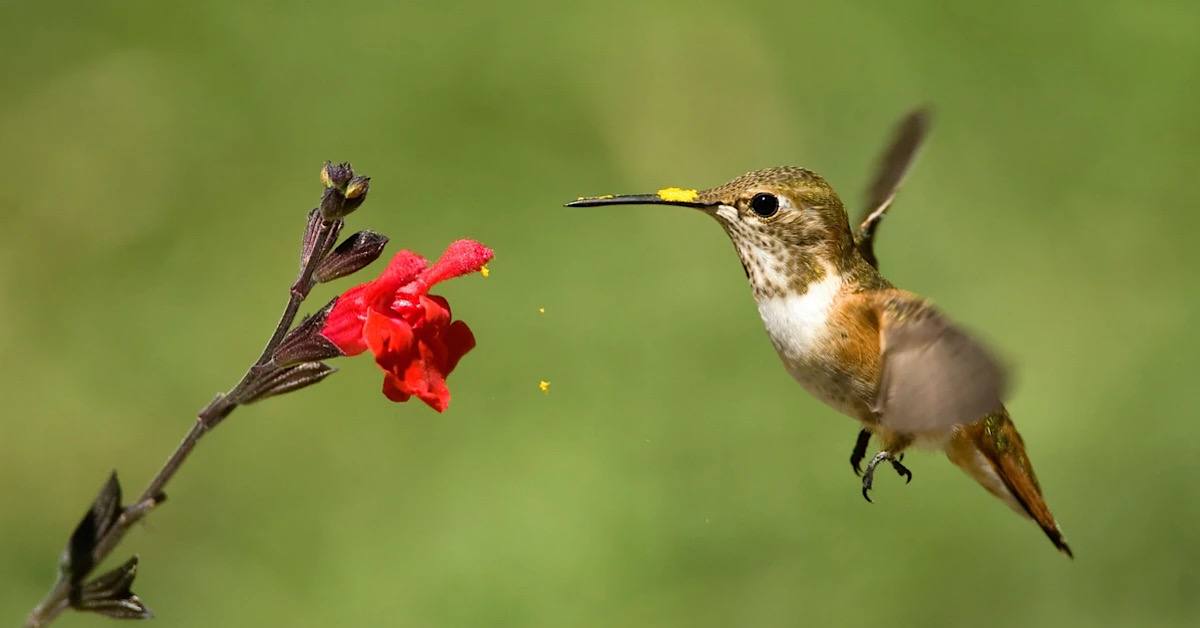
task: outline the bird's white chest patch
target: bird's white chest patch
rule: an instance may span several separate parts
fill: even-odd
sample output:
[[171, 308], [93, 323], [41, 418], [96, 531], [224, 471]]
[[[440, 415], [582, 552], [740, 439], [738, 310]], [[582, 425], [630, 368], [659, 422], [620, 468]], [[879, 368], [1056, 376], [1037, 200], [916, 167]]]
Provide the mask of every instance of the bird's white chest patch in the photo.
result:
[[805, 293], [759, 299], [758, 306], [760, 315], [772, 342], [789, 373], [811, 393], [842, 412], [850, 413], [844, 388], [836, 378], [836, 368], [828, 361], [833, 359], [828, 349], [831, 315], [843, 287], [843, 280], [831, 268], [824, 278], [809, 285]]
[[831, 271], [824, 278], [809, 285], [806, 293], [766, 298], [757, 301], [759, 312], [768, 333], [778, 352], [788, 362], [802, 359], [814, 353], [828, 331], [828, 321], [843, 284], [841, 276]]

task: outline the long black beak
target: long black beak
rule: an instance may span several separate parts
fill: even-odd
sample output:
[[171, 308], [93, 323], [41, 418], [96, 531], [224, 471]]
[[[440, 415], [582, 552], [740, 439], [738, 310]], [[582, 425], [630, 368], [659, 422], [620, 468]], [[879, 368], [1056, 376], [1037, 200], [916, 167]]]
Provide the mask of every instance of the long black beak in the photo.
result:
[[574, 201], [566, 203], [565, 207], [589, 207], [609, 205], [671, 205], [698, 208], [705, 208], [718, 205], [714, 202], [706, 202], [698, 200], [699, 194], [694, 190], [686, 190], [675, 188], [668, 188], [653, 194], [619, 195], [607, 195], [591, 197], [582, 197]]

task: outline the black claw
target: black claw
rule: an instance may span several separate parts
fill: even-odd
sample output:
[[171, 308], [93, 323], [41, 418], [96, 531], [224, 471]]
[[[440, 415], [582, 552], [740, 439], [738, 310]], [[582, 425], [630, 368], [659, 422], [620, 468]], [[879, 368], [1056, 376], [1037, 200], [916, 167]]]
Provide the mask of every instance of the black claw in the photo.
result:
[[856, 442], [851, 455], [850, 462], [857, 477], [862, 475], [861, 462], [865, 456], [871, 433], [863, 428], [857, 436]]
[[906, 484], [911, 483], [912, 477], [911, 471], [897, 460], [892, 460], [891, 463], [896, 472], [902, 477], [906, 478]]
[[868, 486], [864, 485], [862, 489], [862, 494], [865, 500], [869, 503], [874, 503], [871, 499], [868, 494], [869, 488]]

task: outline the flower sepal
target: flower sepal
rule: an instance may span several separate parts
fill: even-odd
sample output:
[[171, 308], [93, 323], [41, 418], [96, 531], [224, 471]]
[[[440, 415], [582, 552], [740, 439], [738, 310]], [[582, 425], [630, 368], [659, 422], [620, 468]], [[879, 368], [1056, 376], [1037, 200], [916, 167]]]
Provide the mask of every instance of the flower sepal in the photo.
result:
[[382, 253], [388, 242], [388, 238], [384, 235], [370, 230], [364, 230], [352, 234], [325, 257], [315, 269], [314, 278], [323, 284], [354, 273], [375, 261]]
[[71, 601], [72, 607], [82, 611], [92, 612], [116, 619], [149, 619], [153, 617], [153, 613], [131, 589], [132, 584], [136, 576], [139, 558], [135, 555], [119, 566], [83, 585], [75, 599]]
[[306, 362], [320, 361], [345, 355], [338, 347], [321, 333], [329, 313], [337, 302], [335, 298], [319, 310], [306, 318], [298, 325], [287, 333], [273, 353], [273, 362], [278, 366], [284, 367]]
[[246, 390], [238, 399], [238, 404], [250, 404], [271, 397], [295, 391], [317, 383], [334, 373], [336, 369], [320, 362], [306, 362], [300, 364], [275, 370], [248, 386]]
[[330, 220], [325, 217], [317, 207], [309, 212], [307, 227], [303, 237], [300, 258], [300, 269], [305, 268], [310, 260], [315, 256], [319, 259], [323, 259], [331, 250], [345, 223], [339, 219]]

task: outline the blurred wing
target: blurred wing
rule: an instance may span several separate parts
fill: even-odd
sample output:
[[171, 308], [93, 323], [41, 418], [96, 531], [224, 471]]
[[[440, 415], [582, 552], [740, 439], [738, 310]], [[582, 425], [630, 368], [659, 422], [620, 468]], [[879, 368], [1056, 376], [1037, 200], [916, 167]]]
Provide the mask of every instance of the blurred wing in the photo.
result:
[[873, 409], [884, 426], [902, 433], [911, 433], [943, 429], [956, 424], [972, 422], [1002, 408], [1002, 399], [1006, 391], [1007, 377], [1005, 370], [989, 350], [926, 302], [912, 296], [898, 296], [884, 302], [881, 320], [882, 369], [879, 392]]
[[893, 200], [928, 132], [931, 116], [929, 108], [919, 108], [906, 115], [897, 125], [890, 143], [877, 162], [874, 178], [866, 191], [866, 203], [859, 229], [859, 249], [872, 266], [878, 266], [873, 249], [873, 238], [874, 232]]

